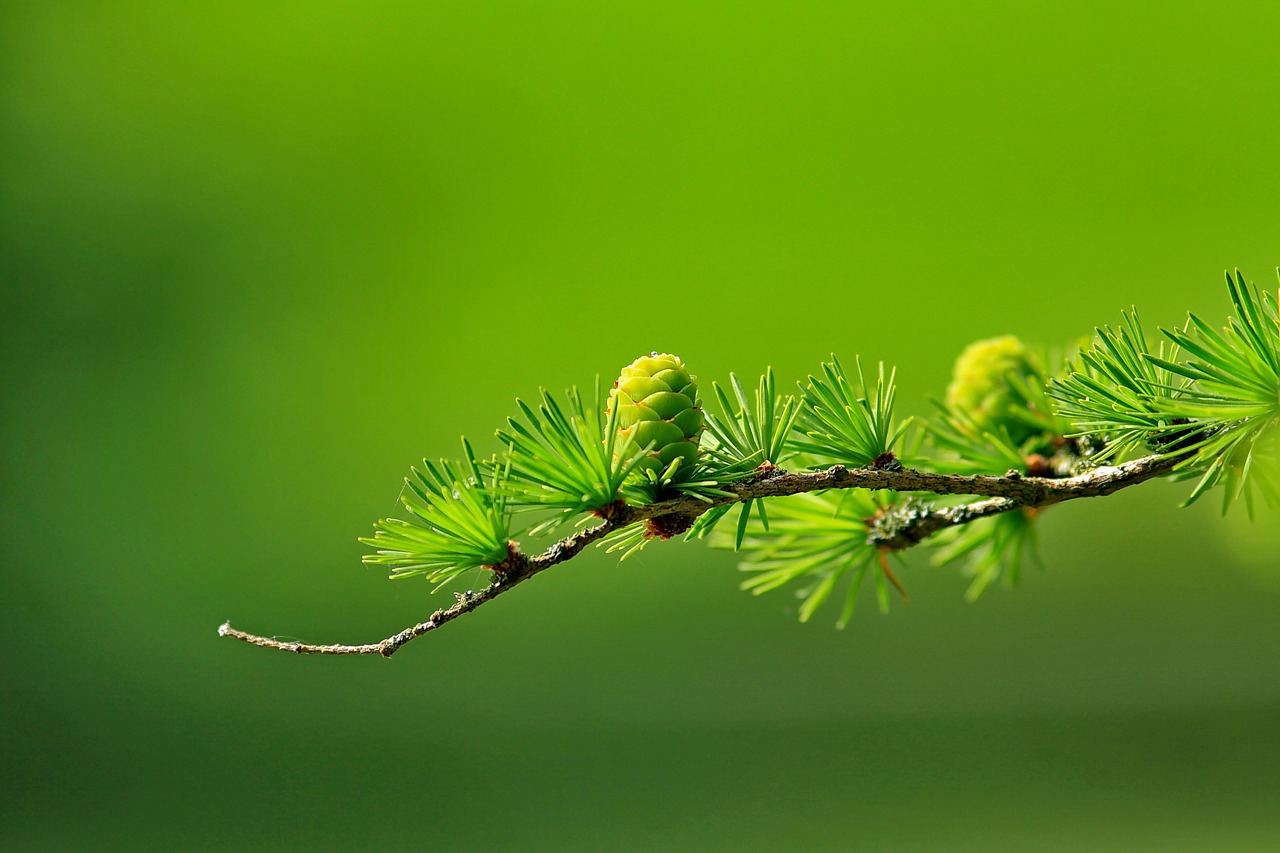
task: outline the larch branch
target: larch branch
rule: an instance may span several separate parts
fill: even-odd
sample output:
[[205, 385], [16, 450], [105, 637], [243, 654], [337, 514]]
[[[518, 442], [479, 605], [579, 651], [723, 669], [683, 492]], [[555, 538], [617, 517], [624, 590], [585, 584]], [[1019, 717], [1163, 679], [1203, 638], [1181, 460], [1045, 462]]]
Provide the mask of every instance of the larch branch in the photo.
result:
[[566, 561], [610, 533], [640, 520], [683, 514], [691, 520], [713, 508], [754, 499], [785, 496], [822, 490], [859, 488], [940, 495], [974, 496], [988, 499], [946, 507], [921, 507], [893, 523], [882, 520], [871, 527], [870, 541], [890, 551], [910, 548], [942, 529], [1020, 508], [1039, 508], [1079, 498], [1104, 496], [1172, 472], [1180, 458], [1173, 456], [1152, 455], [1116, 466], [1099, 467], [1077, 476], [1062, 478], [1027, 477], [1012, 471], [1003, 476], [942, 474], [902, 468], [848, 468], [840, 464], [820, 471], [793, 473], [770, 467], [752, 479], [726, 489], [732, 493], [708, 501], [686, 496], [643, 506], [632, 506], [619, 502], [599, 511], [602, 522], [559, 540], [538, 556], [526, 557], [512, 541], [507, 559], [491, 567], [496, 579], [478, 592], [458, 595], [455, 605], [435, 612], [428, 619], [375, 643], [317, 645], [253, 635], [224, 623], [217, 632], [254, 645], [302, 654], [392, 656], [400, 647], [479, 607], [550, 567]]

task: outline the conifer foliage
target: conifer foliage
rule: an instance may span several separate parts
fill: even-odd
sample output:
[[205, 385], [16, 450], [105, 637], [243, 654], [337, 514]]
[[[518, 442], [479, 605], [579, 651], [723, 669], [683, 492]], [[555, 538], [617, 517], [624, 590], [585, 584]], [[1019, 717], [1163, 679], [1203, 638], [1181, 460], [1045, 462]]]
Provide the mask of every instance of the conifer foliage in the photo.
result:
[[[377, 522], [366, 562], [387, 567], [392, 578], [423, 576], [436, 587], [480, 567], [493, 570], [493, 585], [380, 644], [346, 647], [281, 644], [223, 626], [222, 632], [262, 645], [327, 653], [391, 653], [407, 642], [595, 543], [627, 556], [655, 541], [681, 536], [737, 551], [745, 589], [757, 594], [788, 587], [798, 595], [801, 621], [836, 600], [840, 628], [851, 622], [861, 587], [870, 579], [881, 610], [888, 609], [904, 550], [919, 544], [930, 547], [935, 565], [959, 564], [971, 578], [970, 598], [997, 581], [1016, 584], [1025, 561], [1032, 558], [1045, 506], [1071, 497], [1102, 495], [1158, 475], [1191, 480], [1187, 504], [1221, 486], [1223, 512], [1242, 499], [1251, 515], [1258, 500], [1280, 505], [1280, 322], [1274, 295], [1249, 283], [1238, 271], [1226, 279], [1232, 313], [1221, 328], [1196, 316], [1152, 339], [1133, 309], [1115, 327], [1103, 326], [1079, 352], [1053, 355], [1009, 336], [974, 342], [958, 358], [951, 382], [933, 417], [914, 421], [896, 417], [895, 373], [881, 364], [869, 375], [858, 358], [851, 373], [834, 356], [791, 393], [781, 392], [770, 368], [750, 393], [732, 373], [727, 388], [710, 384], [711, 409], [704, 412], [697, 379], [674, 354], [653, 352], [627, 365], [605, 395], [597, 381], [587, 396], [574, 387], [560, 397], [544, 391], [537, 405], [516, 401], [517, 415], [496, 433], [503, 452], [481, 460], [464, 439], [462, 461], [426, 462], [406, 480], [402, 500], [407, 516]], [[523, 554], [540, 537], [565, 529], [577, 530], [531, 558]]]

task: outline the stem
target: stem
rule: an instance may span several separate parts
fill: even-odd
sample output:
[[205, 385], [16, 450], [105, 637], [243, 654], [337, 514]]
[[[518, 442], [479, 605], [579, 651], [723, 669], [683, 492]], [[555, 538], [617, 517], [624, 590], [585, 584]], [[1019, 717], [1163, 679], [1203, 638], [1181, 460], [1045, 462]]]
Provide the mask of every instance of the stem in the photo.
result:
[[428, 619], [375, 643], [355, 645], [320, 645], [283, 641], [243, 632], [224, 622], [217, 633], [262, 647], [303, 654], [392, 656], [402, 646], [473, 610], [549, 568], [570, 559], [601, 537], [635, 522], [679, 513], [694, 518], [715, 507], [751, 500], [825, 490], [855, 488], [983, 497], [987, 500], [919, 512], [889, 533], [877, 522], [868, 539], [886, 552], [912, 547], [939, 530], [1019, 508], [1037, 508], [1079, 498], [1104, 496], [1171, 472], [1181, 457], [1153, 455], [1116, 466], [1101, 467], [1078, 476], [1059, 479], [1022, 476], [1015, 471], [1003, 476], [942, 474], [912, 470], [849, 469], [842, 465], [815, 472], [791, 473], [770, 467], [754, 479], [729, 488], [732, 494], [707, 501], [687, 496], [645, 506], [630, 506], [619, 502], [599, 511], [604, 521], [554, 543], [543, 553], [529, 558], [512, 542], [507, 559], [492, 567], [496, 579], [477, 593], [460, 596], [454, 606], [434, 612]]
[[902, 550], [913, 546], [940, 530], [1021, 508], [1038, 509], [1078, 498], [1106, 496], [1120, 490], [1170, 473], [1183, 457], [1153, 455], [1116, 466], [1101, 467], [1080, 475], [1064, 479], [1019, 478], [1023, 483], [1034, 482], [1039, 485], [1032, 493], [1035, 498], [1028, 500], [1011, 497], [996, 497], [986, 500], [915, 513], [908, 522], [888, 530], [881, 519], [874, 525], [869, 540], [883, 548]]

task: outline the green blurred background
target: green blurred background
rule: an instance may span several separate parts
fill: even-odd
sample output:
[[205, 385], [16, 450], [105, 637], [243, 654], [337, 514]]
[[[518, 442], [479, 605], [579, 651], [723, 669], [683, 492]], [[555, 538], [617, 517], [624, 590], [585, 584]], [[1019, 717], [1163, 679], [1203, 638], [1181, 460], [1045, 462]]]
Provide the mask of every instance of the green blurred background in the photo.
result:
[[297, 658], [216, 638], [218, 623], [315, 641], [374, 641], [452, 599], [361, 565], [357, 537], [395, 508], [401, 477], [422, 455], [454, 455], [461, 432], [486, 449], [517, 396], [589, 381], [652, 349], [677, 351], [705, 381], [773, 367], [790, 384], [834, 351], [898, 365], [904, 411], [923, 413], [967, 341], [1009, 331], [1041, 344], [1067, 343], [1137, 303], [1150, 325], [1176, 323], [1191, 308], [1219, 322], [1228, 311], [1221, 274], [1234, 266], [1271, 288], [1280, 256], [1280, 8], [1273, 3], [657, 4], [6, 2], [0, 15], [0, 278], [3, 282], [3, 785], [0, 824], [5, 850], [1275, 850], [1280, 843], [1280, 524], [1220, 518], [1213, 504], [1174, 512], [1185, 487], [1160, 484], [1051, 511], [1043, 526], [1045, 571], [965, 605], [964, 578], [915, 554], [904, 574], [913, 598], [884, 618], [868, 607], [841, 633], [831, 611], [800, 627], [788, 595], [740, 594], [731, 555], [677, 542], [622, 564], [594, 552], [402, 651], [394, 660]]

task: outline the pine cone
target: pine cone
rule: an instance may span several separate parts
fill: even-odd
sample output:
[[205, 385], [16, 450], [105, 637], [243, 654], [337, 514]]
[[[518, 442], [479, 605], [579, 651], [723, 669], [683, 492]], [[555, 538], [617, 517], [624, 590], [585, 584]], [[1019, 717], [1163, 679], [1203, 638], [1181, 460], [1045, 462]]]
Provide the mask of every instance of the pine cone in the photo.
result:
[[1041, 381], [1039, 372], [1026, 345], [1013, 335], [978, 341], [969, 345], [956, 360], [952, 380], [947, 390], [946, 401], [948, 407], [967, 414], [980, 429], [994, 431], [1002, 426], [1007, 428], [1014, 442], [1019, 444], [1037, 432], [1033, 427], [1010, 416], [1012, 409], [1026, 405], [1023, 397], [1012, 389], [1007, 378], [1011, 374], [1020, 374], [1037, 382]]
[[653, 446], [636, 471], [648, 470], [659, 477], [676, 458], [681, 460], [679, 468], [688, 472], [696, 460], [704, 416], [698, 405], [696, 378], [687, 372], [678, 356], [654, 353], [637, 359], [623, 370], [610, 395], [610, 408], [617, 406], [617, 425], [620, 436], [633, 438], [635, 448], [642, 448], [652, 442]]

